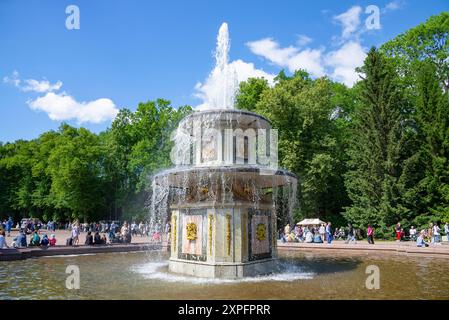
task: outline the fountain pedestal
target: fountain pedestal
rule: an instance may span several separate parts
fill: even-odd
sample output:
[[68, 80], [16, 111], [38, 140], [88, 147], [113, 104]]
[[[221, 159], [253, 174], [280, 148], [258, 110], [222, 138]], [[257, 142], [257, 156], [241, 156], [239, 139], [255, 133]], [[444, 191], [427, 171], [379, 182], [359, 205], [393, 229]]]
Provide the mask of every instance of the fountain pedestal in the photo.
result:
[[276, 253], [276, 239], [275, 235], [276, 225], [272, 207], [268, 206], [255, 210], [252, 203], [237, 203], [226, 207], [216, 208], [204, 206], [203, 208], [191, 208], [185, 207], [172, 210], [171, 254], [168, 268], [172, 272], [204, 277], [217, 278], [237, 278], [267, 273], [273, 270]]

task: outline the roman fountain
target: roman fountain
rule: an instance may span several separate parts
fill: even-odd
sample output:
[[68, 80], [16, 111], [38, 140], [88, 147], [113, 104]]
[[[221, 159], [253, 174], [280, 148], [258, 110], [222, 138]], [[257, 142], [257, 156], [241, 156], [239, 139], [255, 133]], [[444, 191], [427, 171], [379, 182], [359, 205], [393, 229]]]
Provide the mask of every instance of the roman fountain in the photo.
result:
[[262, 116], [251, 112], [234, 109], [234, 99], [238, 84], [236, 73], [228, 62], [229, 44], [228, 28], [225, 22], [221, 27], [217, 38], [216, 65], [209, 77], [209, 83], [215, 84], [216, 89], [206, 97], [202, 111], [197, 111], [184, 118], [173, 135], [174, 146], [171, 157], [176, 167], [161, 172], [154, 177], [152, 199], [152, 220], [171, 222], [169, 272], [209, 278], [238, 278], [269, 273], [274, 270], [277, 256], [277, 198], [280, 191], [291, 200], [295, 199], [296, 185], [296, 175], [277, 167], [277, 131], [272, 128], [269, 120]]

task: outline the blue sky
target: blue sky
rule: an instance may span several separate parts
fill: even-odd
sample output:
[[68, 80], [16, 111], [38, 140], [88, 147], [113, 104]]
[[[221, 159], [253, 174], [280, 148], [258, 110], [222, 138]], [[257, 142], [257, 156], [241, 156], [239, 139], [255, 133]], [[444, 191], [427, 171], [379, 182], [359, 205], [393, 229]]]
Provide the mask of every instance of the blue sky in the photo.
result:
[[[326, 75], [351, 86], [354, 80], [353, 68], [363, 60], [365, 51], [372, 45], [379, 45], [425, 20], [432, 15], [449, 10], [449, 3], [445, 0], [426, 1], [412, 0], [365, 1], [189, 1], [88, 0], [84, 1], [24, 0], [0, 0], [0, 142], [35, 138], [45, 131], [55, 129], [64, 121], [75, 126], [83, 126], [95, 132], [100, 132], [109, 126], [118, 109], [126, 107], [134, 111], [138, 103], [160, 97], [170, 100], [175, 107], [188, 104], [196, 107], [203, 102], [196, 96], [208, 89], [204, 85], [214, 65], [214, 52], [217, 32], [223, 22], [228, 22], [231, 40], [230, 60], [239, 74], [239, 81], [254, 75], [263, 75], [270, 79], [283, 68], [289, 72], [299, 67], [307, 69], [314, 76]], [[66, 8], [74, 4], [80, 9], [80, 30], [66, 29]], [[380, 27], [368, 30], [365, 25], [366, 9], [371, 4], [380, 9]]]

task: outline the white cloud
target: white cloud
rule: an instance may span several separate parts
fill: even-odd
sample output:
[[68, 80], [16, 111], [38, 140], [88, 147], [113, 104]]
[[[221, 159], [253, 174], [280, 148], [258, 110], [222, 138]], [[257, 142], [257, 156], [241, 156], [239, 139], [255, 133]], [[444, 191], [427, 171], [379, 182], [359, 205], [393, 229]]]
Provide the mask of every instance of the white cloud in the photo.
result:
[[256, 41], [248, 42], [247, 45], [251, 51], [255, 54], [263, 57], [269, 60], [275, 64], [282, 66], [286, 66], [289, 59], [298, 52], [298, 49], [292, 46], [284, 48], [280, 48], [279, 44], [271, 38], [266, 38]]
[[33, 79], [26, 79], [22, 81], [20, 78], [19, 72], [16, 70], [14, 70], [11, 76], [5, 76], [2, 81], [5, 83], [11, 84], [23, 91], [28, 92], [35, 92], [42, 93], [56, 91], [60, 89], [63, 84], [61, 81], [57, 81], [55, 84], [51, 84], [48, 80], [44, 79], [40, 81]]
[[326, 63], [329, 67], [333, 69], [330, 75], [334, 80], [345, 83], [346, 85], [351, 87], [359, 78], [357, 73], [355, 72], [355, 68], [363, 65], [366, 54], [360, 43], [356, 41], [350, 41], [341, 46], [340, 48], [334, 51], [329, 52], [326, 56]]
[[298, 35], [297, 41], [297, 45], [300, 47], [306, 46], [306, 45], [310, 44], [313, 40], [313, 39], [305, 35]]
[[6, 76], [3, 79], [3, 81], [4, 83], [11, 84], [15, 86], [15, 87], [19, 87], [21, 82], [20, 77], [19, 79], [19, 74], [17, 70], [14, 70], [11, 76], [12, 77]]
[[287, 68], [291, 73], [298, 69], [304, 69], [313, 75], [319, 77], [325, 74], [321, 59], [323, 50], [307, 48], [301, 51], [299, 48], [291, 46], [284, 48], [280, 47], [279, 43], [270, 38], [267, 38], [255, 41], [249, 42], [246, 44], [254, 54], [261, 56], [273, 63], [281, 67]]
[[284, 48], [280, 47], [276, 41], [270, 38], [250, 42], [247, 44], [251, 51], [256, 54], [265, 58], [274, 64], [284, 68], [288, 68], [291, 73], [299, 69], [304, 69], [309, 72], [312, 76], [319, 77], [326, 75], [326, 74], [336, 81], [342, 82], [351, 87], [358, 79], [358, 75], [354, 69], [362, 65], [366, 55], [364, 50], [359, 41], [355, 40], [345, 42], [337, 49], [326, 53], [324, 49], [311, 49], [309, 48], [301, 50], [300, 48], [291, 46]]
[[33, 79], [28, 79], [23, 81], [26, 83], [26, 86], [23, 86], [21, 89], [26, 92], [30, 91], [35, 92], [43, 93], [48, 92], [56, 91], [60, 89], [62, 85], [62, 81], [58, 81], [54, 84], [51, 84], [48, 80], [44, 80], [40, 81]]
[[39, 111], [43, 111], [47, 113], [50, 119], [60, 121], [71, 120], [75, 120], [79, 123], [83, 123], [87, 122], [94, 123], [98, 123], [114, 119], [118, 112], [119, 111], [111, 99], [103, 98], [87, 102], [77, 102], [72, 96], [68, 95], [64, 92], [60, 93], [49, 92], [43, 96], [27, 102], [31, 109]]
[[394, 11], [400, 9], [404, 6], [405, 2], [402, 0], [395, 0], [388, 3], [387, 4], [383, 9], [382, 12], [385, 13], [392, 11]]
[[349, 38], [352, 34], [356, 32], [360, 24], [360, 15], [363, 9], [359, 6], [353, 6], [347, 11], [337, 16], [334, 16], [334, 20], [341, 24], [342, 26], [342, 35], [341, 35], [343, 39]]
[[119, 111], [111, 99], [103, 98], [86, 102], [78, 102], [71, 96], [64, 92], [60, 93], [53, 92], [58, 91], [63, 85], [62, 81], [58, 81], [53, 84], [45, 79], [40, 81], [33, 79], [27, 79], [22, 81], [19, 76], [19, 72], [15, 70], [11, 76], [7, 76], [3, 78], [3, 82], [11, 84], [25, 92], [47, 93], [43, 96], [38, 97], [33, 100], [28, 100], [27, 103], [32, 110], [43, 111], [47, 113], [50, 119], [58, 121], [75, 120], [79, 123], [99, 123], [110, 120], [113, 120]]

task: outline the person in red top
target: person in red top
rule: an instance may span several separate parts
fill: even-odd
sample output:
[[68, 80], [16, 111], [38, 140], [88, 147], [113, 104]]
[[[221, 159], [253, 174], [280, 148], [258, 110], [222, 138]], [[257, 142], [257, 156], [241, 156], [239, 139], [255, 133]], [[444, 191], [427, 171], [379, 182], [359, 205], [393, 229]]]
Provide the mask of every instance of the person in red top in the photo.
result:
[[367, 239], [369, 244], [374, 244], [374, 240], [373, 237], [374, 233], [374, 229], [370, 226], [372, 225], [368, 225], [367, 232]]
[[49, 245], [51, 246], [55, 246], [56, 244], [56, 239], [54, 234], [53, 233], [50, 237], [49, 241]]
[[401, 241], [402, 233], [401, 228], [402, 230], [401, 225], [402, 224], [398, 223], [397, 224], [395, 228], [396, 236], [396, 241]]

